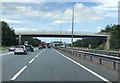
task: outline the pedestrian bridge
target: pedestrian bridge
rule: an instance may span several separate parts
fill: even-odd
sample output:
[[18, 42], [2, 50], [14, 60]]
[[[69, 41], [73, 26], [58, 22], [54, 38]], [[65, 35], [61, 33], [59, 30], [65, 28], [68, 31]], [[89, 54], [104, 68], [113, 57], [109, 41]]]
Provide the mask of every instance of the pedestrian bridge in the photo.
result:
[[[56, 31], [18, 31], [20, 32], [15, 32], [16, 36], [20, 36], [19, 35], [23, 36], [27, 36], [40, 37], [60, 37], [71, 38], [72, 34], [72, 32], [70, 31], [64, 31], [60, 32]], [[92, 37], [105, 38], [105, 39], [109, 36], [105, 33], [87, 33], [74, 31], [73, 36], [75, 38], [79, 38]]]

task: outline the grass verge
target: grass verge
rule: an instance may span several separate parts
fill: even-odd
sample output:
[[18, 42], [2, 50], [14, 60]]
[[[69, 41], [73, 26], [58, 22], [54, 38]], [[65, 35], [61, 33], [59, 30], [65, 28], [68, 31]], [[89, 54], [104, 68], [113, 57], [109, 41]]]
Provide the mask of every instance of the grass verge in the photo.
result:
[[8, 49], [8, 47], [0, 47], [0, 51], [7, 51]]

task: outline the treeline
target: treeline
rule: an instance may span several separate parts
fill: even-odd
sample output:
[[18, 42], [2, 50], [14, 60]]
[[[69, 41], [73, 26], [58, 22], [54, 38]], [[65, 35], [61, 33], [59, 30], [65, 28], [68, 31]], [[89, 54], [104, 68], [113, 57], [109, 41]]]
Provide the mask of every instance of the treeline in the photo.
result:
[[41, 39], [40, 41], [39, 39], [28, 36], [23, 36], [21, 40], [21, 43], [24, 45], [26, 41], [27, 41], [29, 45], [37, 46], [41, 43]]
[[[119, 49], [120, 47], [120, 25], [107, 25], [104, 30], [102, 30], [98, 33], [109, 33], [110, 35], [110, 49]], [[83, 38], [82, 40], [78, 40], [73, 43], [74, 46], [77, 47], [88, 47], [96, 49], [104, 49], [102, 45], [104, 45], [106, 40], [101, 38], [102, 39], [98, 38]]]
[[[17, 36], [15, 35], [15, 31], [12, 27], [11, 29], [10, 26], [4, 21], [0, 21], [0, 25], [2, 26], [2, 32], [1, 30], [2, 34], [2, 46], [11, 46], [18, 45], [19, 43], [19, 41], [17, 40], [19, 40]], [[24, 42], [28, 41], [28, 44], [35, 46], [38, 46], [40, 43], [42, 41], [36, 38], [30, 37], [22, 37], [22, 42], [21, 40], [22, 43], [21, 44], [24, 44]]]
[[74, 47], [79, 47], [92, 48], [93, 49], [98, 47], [106, 40], [104, 39], [94, 38], [90, 37], [92, 38], [85, 38], [77, 40], [74, 42], [73, 43]]
[[100, 31], [102, 32], [106, 32], [110, 33], [110, 48], [113, 49], [120, 49], [120, 25], [114, 25], [116, 24], [112, 25], [107, 25], [105, 29]]
[[2, 26], [2, 46], [8, 46], [17, 45], [18, 43], [13, 29], [11, 28], [10, 27], [6, 22], [2, 21], [0, 23]]

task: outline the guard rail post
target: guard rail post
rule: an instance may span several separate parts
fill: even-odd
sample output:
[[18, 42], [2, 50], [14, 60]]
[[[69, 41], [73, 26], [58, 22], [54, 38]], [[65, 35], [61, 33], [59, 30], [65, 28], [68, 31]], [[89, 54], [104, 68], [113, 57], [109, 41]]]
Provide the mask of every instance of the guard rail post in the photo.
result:
[[84, 53], [84, 59], [86, 59], [86, 55]]
[[113, 62], [113, 69], [116, 69], [116, 62]]
[[79, 57], [79, 53], [77, 53], [77, 57]]
[[90, 56], [90, 61], [92, 61], [92, 56]]
[[100, 60], [100, 64], [102, 64], [102, 59], [98, 59]]

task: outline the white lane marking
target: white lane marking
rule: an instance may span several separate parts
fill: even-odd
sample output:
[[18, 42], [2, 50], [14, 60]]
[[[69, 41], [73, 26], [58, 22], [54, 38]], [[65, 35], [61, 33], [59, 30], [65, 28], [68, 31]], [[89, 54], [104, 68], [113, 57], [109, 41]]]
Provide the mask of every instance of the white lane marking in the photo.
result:
[[32, 63], [35, 59], [34, 57], [29, 63]]
[[[27, 67], [28, 66], [24, 66], [18, 73], [13, 76], [10, 80], [15, 80]], [[31, 62], [32, 63], [35, 59], [34, 57], [29, 63]], [[46, 50], [44, 50], [39, 53], [38, 54], [42, 53], [44, 51]]]
[[39, 53], [34, 57], [38, 57], [40, 53], [44, 52], [42, 51]]
[[39, 55], [34, 56], [37, 58], [38, 56]]
[[15, 52], [6, 52], [4, 53], [0, 53], [0, 56], [12, 54]]
[[10, 80], [15, 80], [27, 67], [28, 66], [24, 66], [17, 74], [13, 76]]
[[41, 52], [39, 53], [35, 56], [37, 58]]
[[44, 51], [47, 49], [45, 49], [39, 53], [35, 56], [37, 58], [39, 55], [40, 54]]
[[44, 50], [42, 51], [35, 56], [36, 57], [32, 59], [29, 63], [32, 63], [39, 55], [40, 54], [44, 51], [46, 50]]
[[74, 60], [73, 60], [70, 58], [57, 51], [54, 49], [53, 50], [55, 51], [59, 54], [71, 61], [81, 67], [89, 72], [102, 80], [108, 83], [113, 83], [111, 82], [107, 79], [102, 76], [101, 76], [93, 71], [82, 65]]

